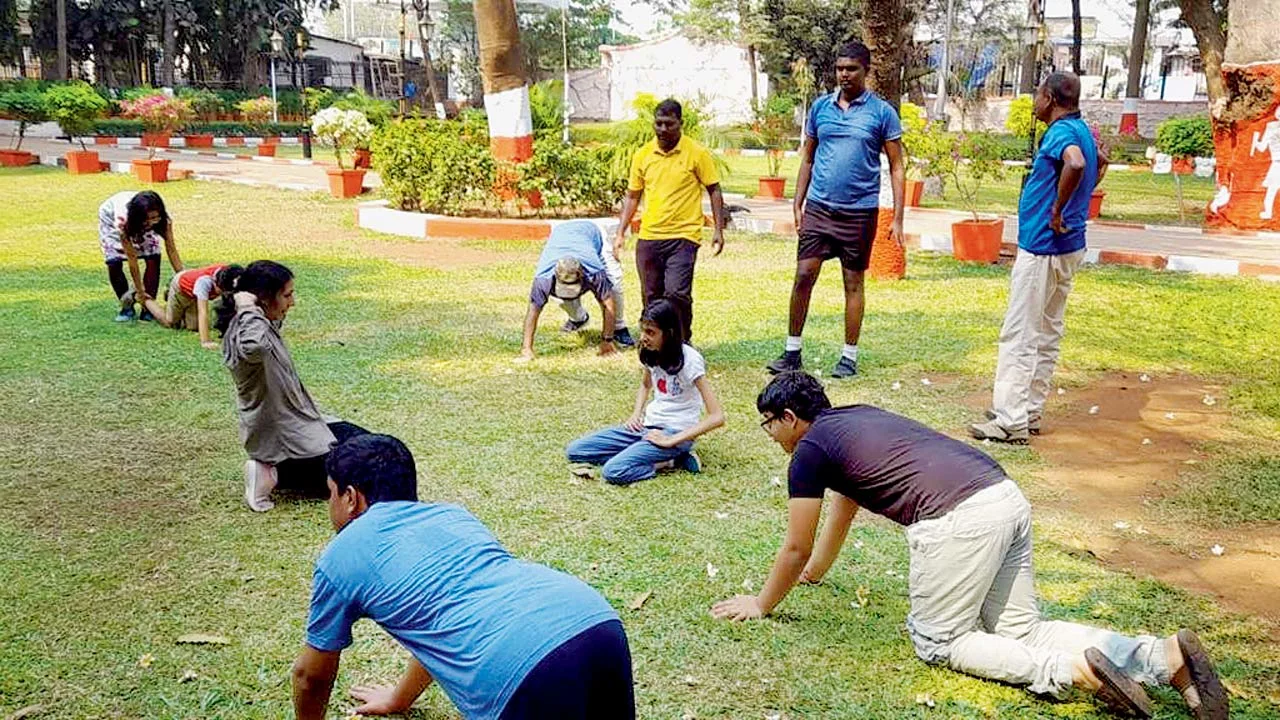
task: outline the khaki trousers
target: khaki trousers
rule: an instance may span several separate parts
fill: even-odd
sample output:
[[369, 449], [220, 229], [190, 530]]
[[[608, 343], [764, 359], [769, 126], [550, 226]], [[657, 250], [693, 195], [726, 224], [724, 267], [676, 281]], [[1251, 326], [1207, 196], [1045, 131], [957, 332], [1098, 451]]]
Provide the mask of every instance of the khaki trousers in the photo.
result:
[[1085, 249], [1063, 255], [1035, 255], [1019, 248], [1013, 267], [1008, 307], [1000, 335], [997, 366], [992, 401], [997, 423], [1007, 431], [1027, 429], [1029, 416], [1041, 415], [1050, 387], [1050, 382], [1059, 354], [1059, 345], [1064, 332], [1064, 319], [1067, 297], [1071, 289], [1074, 274], [1085, 256]]

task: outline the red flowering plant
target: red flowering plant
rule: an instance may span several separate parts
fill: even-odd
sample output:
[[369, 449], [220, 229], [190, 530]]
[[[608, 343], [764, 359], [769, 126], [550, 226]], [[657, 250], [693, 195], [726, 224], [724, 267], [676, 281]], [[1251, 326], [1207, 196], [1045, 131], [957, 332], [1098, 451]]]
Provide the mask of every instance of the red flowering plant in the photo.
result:
[[[155, 94], [142, 97], [132, 101], [123, 101], [121, 105], [122, 115], [127, 118], [140, 121], [147, 132], [156, 133], [171, 134], [181, 129], [189, 122], [193, 115], [190, 105], [186, 101], [163, 94]], [[155, 147], [149, 147], [150, 157], [154, 156]]]

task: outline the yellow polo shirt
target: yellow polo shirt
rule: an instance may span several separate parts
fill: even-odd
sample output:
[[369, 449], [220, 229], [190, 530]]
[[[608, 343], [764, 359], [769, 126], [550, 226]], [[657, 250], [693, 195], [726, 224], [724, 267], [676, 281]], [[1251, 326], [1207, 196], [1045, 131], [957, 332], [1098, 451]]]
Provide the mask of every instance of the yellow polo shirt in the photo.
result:
[[702, 195], [704, 187], [721, 182], [714, 161], [708, 150], [696, 141], [683, 136], [670, 152], [662, 152], [655, 138], [637, 150], [632, 160], [628, 190], [644, 192], [644, 209], [641, 220], [640, 238], [649, 240], [686, 239], [700, 243], [703, 225]]

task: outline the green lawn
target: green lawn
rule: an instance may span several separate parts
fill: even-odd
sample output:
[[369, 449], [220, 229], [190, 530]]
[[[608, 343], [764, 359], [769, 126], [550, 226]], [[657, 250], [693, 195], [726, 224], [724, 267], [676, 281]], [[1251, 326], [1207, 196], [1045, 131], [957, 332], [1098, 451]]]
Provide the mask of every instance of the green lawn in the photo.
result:
[[[423, 498], [464, 503], [514, 552], [583, 577], [619, 608], [631, 638], [643, 718], [1081, 718], [1104, 717], [1082, 694], [1056, 703], [917, 662], [905, 633], [907, 552], [900, 530], [862, 516], [826, 585], [796, 590], [773, 619], [741, 626], [715, 622], [707, 614], [711, 602], [762, 582], [784, 530], [785, 492], [770, 482], [785, 473], [786, 457], [760, 431], [752, 403], [766, 376], [760, 368], [780, 350], [794, 254], [793, 240], [732, 234], [723, 256], [699, 263], [695, 333], [729, 417], [728, 426], [700, 442], [705, 474], [670, 474], [628, 489], [570, 483], [562, 452], [566, 441], [628, 414], [637, 376], [635, 353], [606, 361], [593, 356], [592, 338], [559, 335], [557, 312], [545, 313], [535, 363], [514, 366], [535, 245], [522, 243], [445, 243], [441, 251], [352, 229], [352, 205], [325, 197], [208, 182], [163, 185], [184, 260], [191, 265], [271, 257], [296, 270], [298, 303], [284, 330], [303, 380], [324, 409], [404, 439], [418, 458]], [[96, 241], [96, 205], [133, 182], [121, 176], [72, 177], [34, 166], [0, 171], [0, 382], [0, 548], [0, 718], [26, 705], [45, 705], [41, 718], [281, 718], [290, 716], [288, 669], [302, 641], [312, 564], [332, 532], [323, 503], [283, 501], [265, 515], [250, 514], [240, 501], [242, 462], [229, 375], [193, 336], [143, 324], [118, 324]], [[1228, 405], [1253, 455], [1223, 447], [1202, 463], [1208, 483], [1242, 482], [1267, 496], [1239, 508], [1241, 520], [1275, 516], [1275, 442], [1280, 433], [1280, 385], [1274, 375], [1280, 295], [1261, 282], [1090, 267], [1076, 279], [1060, 381], [1076, 387], [1111, 369], [1200, 374], [1230, 386]], [[964, 267], [946, 258], [914, 253], [905, 282], [871, 282], [860, 379], [830, 386], [835, 402], [873, 402], [953, 433], [972, 415], [964, 399], [989, 387], [1008, 278], [1005, 268]], [[1042, 520], [1037, 528], [1039, 585], [1047, 614], [1162, 635], [1184, 625], [1198, 629], [1234, 689], [1236, 718], [1275, 718], [1280, 711], [1280, 652], [1262, 623], [1166, 586], [1108, 570], [1066, 544], [1074, 528]], [[405, 654], [369, 623], [361, 623], [338, 680], [339, 694], [357, 682], [391, 681]], [[826, 371], [839, 354], [841, 311], [838, 273], [827, 270], [815, 295], [806, 349], [809, 362]], [[990, 448], [1034, 500], [1054, 491], [1036, 477], [1041, 462], [1032, 449]], [[442, 693], [432, 689], [411, 718], [455, 717]], [[174, 638], [192, 631], [230, 637], [227, 647], [176, 646]], [[1187, 718], [1172, 692], [1154, 692], [1160, 718]], [[638, 284], [628, 262], [629, 315], [638, 313]], [[625, 609], [632, 598], [651, 589], [653, 596], [641, 611]], [[919, 693], [929, 693], [937, 708], [916, 704]], [[870, 603], [851, 607], [861, 589]]]
[[[1101, 187], [1107, 194], [1103, 207], [1101, 219], [1145, 224], [1202, 225], [1205, 208], [1216, 192], [1212, 178], [1183, 177], [1183, 216], [1179, 215], [1174, 176], [1118, 170], [1108, 174]], [[1003, 180], [990, 183], [979, 192], [979, 211], [1015, 215], [1022, 176], [1021, 168], [1011, 168]], [[725, 156], [731, 172], [722, 183], [727, 192], [755, 195], [757, 191], [757, 178], [767, 173], [766, 158], [759, 157]], [[944, 197], [926, 196], [921, 203], [925, 207], [966, 209], [955, 190], [947, 190]], [[787, 195], [793, 196], [799, 162], [798, 158], [784, 158], [780, 173], [787, 178]]]

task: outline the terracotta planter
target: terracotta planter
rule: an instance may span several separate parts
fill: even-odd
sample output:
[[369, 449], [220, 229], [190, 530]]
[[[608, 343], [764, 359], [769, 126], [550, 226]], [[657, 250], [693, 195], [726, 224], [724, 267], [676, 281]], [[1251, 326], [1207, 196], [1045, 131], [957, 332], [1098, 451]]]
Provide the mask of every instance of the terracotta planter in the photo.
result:
[[757, 198], [781, 200], [785, 198], [785, 186], [786, 180], [782, 177], [759, 177]]
[[890, 236], [893, 222], [894, 212], [891, 208], [879, 208], [876, 234], [872, 245], [867, 274], [871, 277], [882, 279], [902, 279], [905, 275], [907, 258], [905, 248], [892, 241]]
[[211, 134], [197, 134], [195, 135], [188, 135], [184, 136], [185, 140], [185, 144], [187, 148], [212, 148], [214, 136]]
[[131, 164], [133, 172], [140, 181], [147, 183], [158, 183], [167, 182], [167, 176], [170, 160], [166, 159], [134, 159]]
[[906, 180], [905, 187], [905, 207], [920, 207], [922, 197], [924, 189], [924, 182], [916, 180]]
[[1096, 190], [1091, 194], [1088, 215], [1088, 219], [1092, 220], [1100, 216], [1104, 198], [1106, 197], [1106, 192]]
[[998, 262], [1003, 238], [1004, 222], [1003, 218], [993, 220], [964, 220], [952, 224], [953, 255], [957, 260], [986, 263]]
[[226, 138], [226, 146], [245, 146], [245, 141], [243, 137], [234, 136]]
[[94, 140], [94, 145], [114, 145], [118, 144], [118, 138], [114, 136], [96, 136]]
[[354, 157], [353, 166], [358, 169], [366, 169], [371, 168], [371, 150], [358, 148], [354, 150]]
[[263, 145], [277, 145], [279, 142], [279, 136], [274, 136], [264, 135], [261, 139]]
[[1194, 173], [1194, 159], [1190, 157], [1179, 157], [1172, 160], [1172, 169], [1173, 173], [1181, 175], [1190, 175]]
[[166, 148], [170, 147], [170, 133], [162, 133], [144, 132], [142, 138], [142, 145], [145, 147]]
[[351, 198], [360, 195], [363, 189], [363, 178], [366, 172], [361, 169], [344, 170], [332, 168], [326, 171], [328, 176], [331, 194], [335, 197], [341, 199]]
[[277, 144], [264, 142], [264, 143], [258, 145], [256, 149], [256, 154], [261, 157], [275, 157]]
[[31, 153], [19, 150], [0, 150], [0, 166], [14, 167], [18, 167], [30, 165], [36, 163], [36, 157]]
[[65, 156], [68, 172], [73, 175], [84, 174], [93, 174], [101, 171], [101, 164], [99, 158], [98, 153], [93, 151], [69, 151]]

